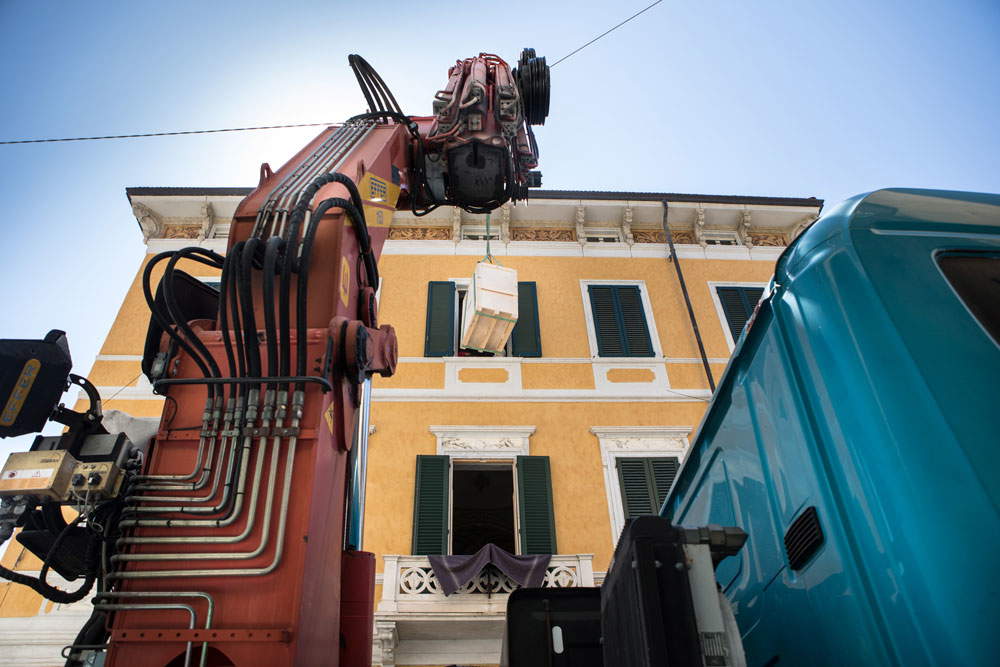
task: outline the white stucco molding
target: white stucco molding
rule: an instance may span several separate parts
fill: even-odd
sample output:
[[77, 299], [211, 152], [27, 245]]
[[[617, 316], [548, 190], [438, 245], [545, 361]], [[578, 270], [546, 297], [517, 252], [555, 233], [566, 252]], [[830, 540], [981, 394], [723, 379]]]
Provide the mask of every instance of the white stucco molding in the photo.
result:
[[446, 426], [432, 425], [427, 428], [437, 437], [437, 453], [455, 458], [470, 458], [511, 459], [517, 456], [529, 454], [529, 438], [536, 431], [536, 426], [496, 426], [462, 425]]
[[624, 505], [617, 473], [616, 459], [628, 457], [677, 457], [682, 464], [689, 449], [688, 435], [693, 428], [689, 426], [594, 426], [589, 429], [599, 440], [600, 449], [612, 534], [612, 543], [616, 544], [624, 524]]

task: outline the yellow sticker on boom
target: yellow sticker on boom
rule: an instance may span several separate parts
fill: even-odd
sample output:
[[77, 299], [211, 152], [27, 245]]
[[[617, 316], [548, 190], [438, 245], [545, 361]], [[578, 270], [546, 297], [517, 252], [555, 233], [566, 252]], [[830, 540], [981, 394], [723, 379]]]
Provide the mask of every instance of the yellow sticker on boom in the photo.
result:
[[351, 273], [350, 266], [346, 258], [347, 257], [342, 257], [342, 261], [340, 283], [340, 296], [342, 303], [346, 308], [349, 304], [350, 280]]
[[34, 382], [37, 377], [41, 367], [39, 359], [32, 358], [26, 362], [18, 379], [0, 415], [0, 426], [9, 426], [13, 424], [20, 412]]

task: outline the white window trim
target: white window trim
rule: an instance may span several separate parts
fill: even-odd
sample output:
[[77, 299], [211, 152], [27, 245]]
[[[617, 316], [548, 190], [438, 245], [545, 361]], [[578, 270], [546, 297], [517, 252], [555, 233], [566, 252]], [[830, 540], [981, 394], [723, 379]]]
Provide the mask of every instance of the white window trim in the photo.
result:
[[446, 426], [432, 425], [427, 428], [437, 437], [437, 455], [449, 455], [448, 533], [447, 548], [450, 555], [453, 550], [452, 540], [453, 532], [453, 479], [454, 465], [456, 461], [484, 461], [506, 463], [511, 466], [514, 498], [514, 531], [515, 553], [520, 554], [521, 547], [520, 540], [517, 475], [515, 467], [516, 457], [520, 455], [529, 455], [529, 438], [536, 431], [536, 426], [507, 426], [452, 425]]
[[[622, 229], [611, 227], [583, 227], [584, 242], [590, 244], [606, 245], [615, 244], [624, 244]], [[616, 241], [590, 241], [586, 238], [590, 236], [614, 236]]]
[[763, 288], [762, 299], [767, 295], [767, 291], [768, 283], [748, 282], [716, 281], [708, 281], [709, 291], [717, 312], [720, 324], [728, 346], [731, 353], [735, 348], [735, 342], [732, 336], [724, 310], [717, 292], [717, 287], [754, 287]]
[[[700, 241], [705, 245], [712, 245], [716, 247], [736, 247], [745, 245], [738, 231], [734, 230], [703, 229], [700, 234], [701, 236]], [[706, 243], [711, 240], [730, 240], [734, 242], [730, 244], [712, 244]]]
[[688, 436], [692, 427], [682, 426], [594, 426], [590, 430], [599, 440], [611, 529], [612, 544], [616, 544], [624, 526], [624, 506], [615, 459], [634, 457], [650, 458], [655, 457], [677, 457], [679, 465], [683, 463], [689, 450]]
[[[591, 355], [593, 360], [609, 360], [636, 361], [645, 359], [650, 360], [662, 360], [663, 356], [660, 340], [647, 289], [644, 280], [615, 280], [581, 279], [580, 285]], [[622, 286], [631, 285], [638, 286], [653, 349], [653, 357], [599, 357], [595, 326], [588, 291], [589, 285], [599, 285]]]
[[[475, 235], [486, 236], [486, 226], [485, 225], [463, 225], [461, 229], [460, 238], [461, 241], [471, 241], [485, 243], [487, 239], [473, 239], [466, 237], [469, 235]], [[490, 225], [490, 241], [500, 243], [501, 231], [499, 226]], [[495, 233], [496, 238], [492, 238]]]
[[[468, 291], [471, 287], [472, 282], [472, 278], [449, 278], [448, 280], [455, 284], [454, 315], [454, 341], [455, 357], [445, 357], [445, 359], [469, 359], [469, 357], [459, 356], [458, 353], [461, 348], [460, 343], [461, 338], [462, 314], [459, 304], [459, 291], [465, 291], [468, 298]], [[491, 359], [489, 358], [505, 359], [509, 359], [513, 357], [512, 350], [512, 337], [509, 337], [504, 347], [503, 354], [492, 357], [472, 357], [470, 358]]]

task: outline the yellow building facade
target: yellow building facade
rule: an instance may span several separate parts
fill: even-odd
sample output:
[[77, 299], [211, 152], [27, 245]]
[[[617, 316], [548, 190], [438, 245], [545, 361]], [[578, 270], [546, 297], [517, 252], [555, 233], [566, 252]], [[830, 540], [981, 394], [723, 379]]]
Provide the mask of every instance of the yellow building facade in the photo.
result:
[[[719, 379], [741, 329], [772, 275], [775, 261], [789, 241], [817, 217], [822, 203], [815, 199], [633, 193], [540, 191], [525, 205], [502, 207], [489, 219], [445, 207], [419, 219], [405, 212], [395, 215], [380, 263], [379, 321], [394, 325], [399, 339], [399, 365], [395, 376], [373, 380], [363, 547], [377, 556], [374, 665], [487, 665], [499, 662], [506, 596], [513, 584], [505, 576], [487, 572], [450, 597], [441, 592], [426, 555], [433, 553], [467, 553], [490, 541], [518, 554], [551, 554], [544, 586], [595, 586], [604, 579], [618, 534], [628, 516], [655, 511], [684, 456], [711, 396], [706, 367]], [[127, 194], [151, 255], [195, 243], [224, 253], [231, 214], [249, 188], [130, 188]], [[158, 418], [163, 405], [138, 369], [149, 316], [140, 290], [143, 261], [89, 376], [111, 407], [138, 417]], [[502, 354], [481, 357], [459, 349], [461, 310], [476, 263], [488, 253], [500, 264], [517, 270], [520, 287], [518, 330]], [[87, 614], [82, 605], [53, 606], [26, 589], [3, 583], [0, 588], [0, 651], [20, 651], [21, 664], [60, 664], [58, 650], [70, 641]], [[14, 546], [7, 549], [4, 565], [37, 572], [38, 562]], [[197, 264], [186, 270], [208, 282], [215, 277]], [[37, 641], [31, 646], [17, 645], [24, 632]], [[671, 258], [668, 229], [677, 259]]]

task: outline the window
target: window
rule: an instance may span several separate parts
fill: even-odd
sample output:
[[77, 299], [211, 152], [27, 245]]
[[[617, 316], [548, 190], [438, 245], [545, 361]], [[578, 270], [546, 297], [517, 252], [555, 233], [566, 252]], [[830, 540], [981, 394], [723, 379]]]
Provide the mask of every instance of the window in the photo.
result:
[[717, 306], [726, 324], [727, 337], [732, 348], [738, 340], [747, 322], [750, 318], [756, 305], [765, 291], [763, 286], [731, 285], [714, 285], [714, 293]]
[[701, 231], [701, 240], [705, 245], [726, 246], [735, 246], [740, 245], [739, 239], [735, 231], [706, 230]]
[[[467, 287], [451, 281], [431, 281], [428, 286], [428, 292], [424, 357], [473, 356], [496, 356], [490, 353], [479, 353], [459, 349], [459, 327], [461, 310]], [[537, 287], [535, 282], [518, 282], [518, 319], [507, 346], [506, 355], [521, 357], [542, 357], [537, 299]]]
[[489, 462], [454, 459], [446, 455], [418, 455], [416, 462], [416, 474], [412, 552], [416, 555], [453, 554], [472, 554], [490, 541], [513, 553], [530, 554], [556, 554], [556, 548], [549, 460], [547, 456], [518, 456], [512, 460]]
[[586, 242], [591, 243], [619, 243], [622, 241], [620, 233], [616, 230], [612, 229], [585, 229], [584, 232]]
[[485, 226], [471, 226], [462, 228], [461, 236], [462, 240], [483, 241], [489, 240], [492, 241], [499, 241], [499, 229], [495, 227], [491, 227], [488, 235]]
[[646, 317], [642, 294], [638, 285], [607, 285], [589, 284], [587, 288], [593, 325], [593, 330], [598, 356], [607, 357], [655, 357], [654, 347]]
[[980, 324], [999, 345], [1000, 343], [1000, 256], [981, 253], [951, 253], [938, 257], [938, 263], [949, 282], [964, 304]]
[[623, 503], [624, 515], [626, 519], [644, 515], [657, 514], [666, 498], [678, 470], [679, 462], [676, 457], [662, 457], [648, 458], [630, 457], [616, 459], [616, 463]]

